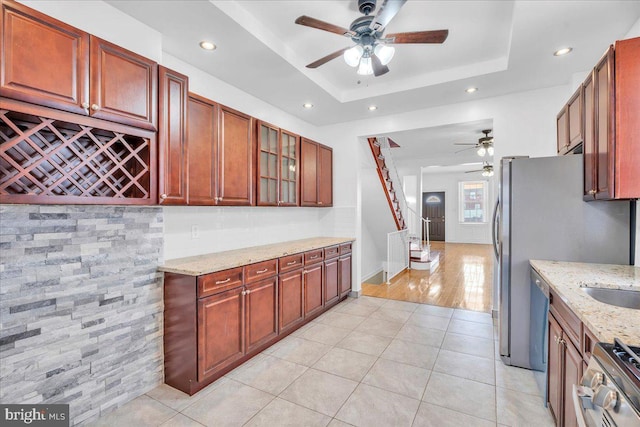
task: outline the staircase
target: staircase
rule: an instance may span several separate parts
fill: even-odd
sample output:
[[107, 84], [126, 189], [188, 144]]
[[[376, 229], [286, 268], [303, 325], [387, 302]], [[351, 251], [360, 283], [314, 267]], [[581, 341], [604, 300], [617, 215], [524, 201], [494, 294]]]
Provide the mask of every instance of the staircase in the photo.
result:
[[[408, 244], [409, 259], [404, 266], [412, 269], [433, 271], [439, 266], [439, 252], [430, 250], [428, 234], [428, 219], [418, 218], [417, 213], [408, 207], [401, 188], [395, 189], [394, 182], [399, 183], [400, 179], [393, 165], [388, 141], [384, 138], [367, 138], [371, 150], [381, 184], [387, 200], [398, 231], [404, 231], [402, 235], [405, 243], [405, 253]], [[388, 236], [388, 258], [385, 269], [387, 273], [387, 283], [399, 270], [392, 268], [395, 256], [391, 254], [391, 244], [389, 239], [393, 233]], [[428, 241], [423, 243], [421, 235], [423, 230], [414, 230], [419, 222], [423, 227]], [[404, 212], [409, 216], [405, 220]], [[385, 159], [385, 152], [390, 157]]]
[[407, 228], [405, 220], [402, 211], [402, 207], [394, 186], [393, 180], [383, 154], [381, 144], [377, 138], [368, 138], [368, 142], [373, 155], [379, 177], [397, 228], [397, 230], [402, 230]]

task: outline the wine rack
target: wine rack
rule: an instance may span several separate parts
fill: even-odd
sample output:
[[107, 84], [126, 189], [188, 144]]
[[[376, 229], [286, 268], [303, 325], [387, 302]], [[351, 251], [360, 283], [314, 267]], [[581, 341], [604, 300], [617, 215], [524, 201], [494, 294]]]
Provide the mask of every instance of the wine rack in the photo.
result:
[[56, 114], [55, 110], [44, 116], [39, 109], [38, 114], [0, 109], [0, 203], [62, 203], [85, 204], [156, 204], [156, 158], [155, 135], [137, 131], [126, 127], [95, 119], [79, 123], [66, 113]]

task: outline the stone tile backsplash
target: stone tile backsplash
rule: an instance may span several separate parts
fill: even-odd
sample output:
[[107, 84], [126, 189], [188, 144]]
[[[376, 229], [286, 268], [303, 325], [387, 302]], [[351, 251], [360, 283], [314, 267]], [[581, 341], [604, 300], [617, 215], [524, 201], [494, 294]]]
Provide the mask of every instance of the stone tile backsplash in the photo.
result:
[[156, 270], [163, 257], [163, 216], [161, 207], [83, 206], [0, 205], [0, 403], [69, 403], [72, 425], [84, 424], [159, 385], [163, 380], [162, 322], [162, 275]]

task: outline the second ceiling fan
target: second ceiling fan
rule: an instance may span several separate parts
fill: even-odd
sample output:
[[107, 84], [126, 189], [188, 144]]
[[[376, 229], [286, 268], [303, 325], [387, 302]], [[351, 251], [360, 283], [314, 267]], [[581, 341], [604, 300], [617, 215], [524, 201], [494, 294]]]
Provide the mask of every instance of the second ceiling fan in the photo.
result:
[[351, 47], [346, 47], [308, 64], [306, 68], [316, 68], [342, 55], [349, 66], [358, 67], [357, 72], [362, 75], [372, 74], [377, 77], [390, 71], [387, 66], [394, 54], [393, 44], [442, 44], [448, 36], [448, 30], [419, 31], [388, 34], [383, 36], [386, 27], [396, 15], [407, 0], [385, 0], [379, 8], [375, 16], [369, 15], [376, 9], [376, 0], [358, 0], [358, 9], [365, 15], [353, 21], [348, 29], [306, 16], [300, 16], [294, 23], [349, 37], [356, 45]]

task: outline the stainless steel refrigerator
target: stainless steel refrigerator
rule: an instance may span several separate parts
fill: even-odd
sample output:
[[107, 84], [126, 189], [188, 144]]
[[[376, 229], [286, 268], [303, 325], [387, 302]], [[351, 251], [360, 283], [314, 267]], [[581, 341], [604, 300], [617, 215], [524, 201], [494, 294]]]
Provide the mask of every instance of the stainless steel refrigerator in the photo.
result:
[[494, 245], [498, 262], [494, 274], [499, 284], [498, 304], [499, 316], [499, 347], [501, 357], [505, 364], [526, 368], [545, 369], [533, 365], [530, 355], [530, 328], [546, 328], [546, 309], [531, 312], [530, 259], [619, 264], [629, 264], [630, 250], [630, 201], [600, 201], [586, 202], [582, 199], [583, 177], [582, 155], [569, 155], [542, 158], [503, 158], [500, 163], [499, 178], [499, 195], [494, 215]]

